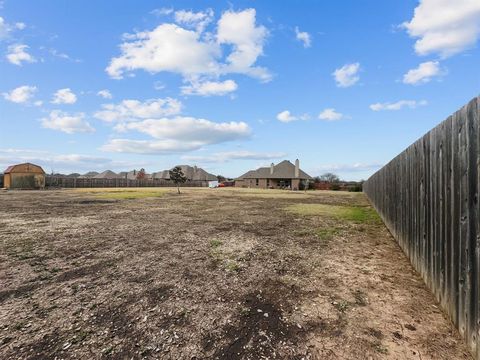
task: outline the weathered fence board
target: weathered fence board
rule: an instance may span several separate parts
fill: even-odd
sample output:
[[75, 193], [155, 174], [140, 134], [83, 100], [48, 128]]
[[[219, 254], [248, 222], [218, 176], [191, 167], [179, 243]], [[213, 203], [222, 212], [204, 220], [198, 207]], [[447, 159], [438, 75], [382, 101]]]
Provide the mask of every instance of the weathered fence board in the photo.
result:
[[[114, 187], [169, 187], [176, 186], [172, 181], [157, 179], [152, 179], [132, 180], [120, 178], [118, 179], [105, 179], [83, 178], [73, 178], [53, 176], [48, 175], [46, 178], [46, 187], [71, 188], [91, 188]], [[187, 181], [179, 186], [186, 187], [208, 187], [208, 181]]]
[[402, 152], [366, 181], [363, 188], [366, 194], [405, 253], [457, 328], [476, 358], [480, 360], [480, 349], [479, 342], [480, 320], [479, 308], [480, 294], [479, 278], [480, 272], [480, 203], [478, 197], [480, 177], [480, 97], [477, 97]]

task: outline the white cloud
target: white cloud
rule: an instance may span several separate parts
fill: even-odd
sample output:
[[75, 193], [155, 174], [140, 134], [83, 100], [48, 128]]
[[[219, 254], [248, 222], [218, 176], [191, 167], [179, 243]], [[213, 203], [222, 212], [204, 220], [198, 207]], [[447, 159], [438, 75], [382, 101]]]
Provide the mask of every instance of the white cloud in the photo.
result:
[[407, 107], [407, 108], [414, 109], [420, 106], [424, 106], [428, 104], [426, 100], [417, 101], [413, 100], [402, 100], [392, 103], [377, 103], [370, 105], [370, 109], [374, 111], [391, 110], [400, 110]]
[[434, 77], [443, 75], [443, 71], [440, 68], [439, 61], [429, 61], [420, 64], [417, 68], [409, 70], [403, 77], [403, 83], [415, 85], [415, 84], [426, 83], [430, 81]]
[[277, 114], [276, 118], [280, 121], [286, 123], [294, 121], [303, 120], [307, 120], [309, 119], [309, 115], [308, 114], [304, 114], [299, 116], [291, 114], [292, 113], [288, 110], [285, 110]]
[[163, 7], [164, 8], [155, 9], [151, 11], [151, 15], [152, 14], [156, 16], [163, 16], [172, 14], [174, 11], [174, 9], [173, 8], [169, 8]]
[[6, 56], [7, 60], [11, 63], [20, 66], [22, 65], [22, 62], [31, 63], [36, 62], [36, 59], [26, 51], [30, 48], [28, 46], [24, 44], [15, 44], [8, 47], [8, 53]]
[[307, 48], [311, 47], [311, 35], [307, 32], [301, 32], [298, 27], [295, 27], [296, 39], [302, 42], [304, 47]]
[[182, 88], [182, 94], [189, 95], [212, 96], [219, 96], [226, 95], [237, 90], [238, 86], [235, 81], [231, 80], [226, 80], [222, 82], [212, 81], [199, 82], [195, 81], [190, 84], [192, 85], [184, 86]]
[[77, 96], [72, 92], [70, 88], [63, 88], [65, 89], [60, 89], [55, 92], [53, 96], [53, 98], [51, 102], [54, 104], [74, 104], [77, 100]]
[[219, 72], [219, 65], [215, 60], [220, 54], [220, 48], [213, 42], [202, 41], [199, 34], [194, 31], [184, 29], [174, 24], [163, 24], [151, 31], [140, 32], [132, 35], [132, 41], [128, 41], [121, 44], [121, 56], [113, 58], [106, 70], [110, 77], [120, 79], [127, 72], [142, 69], [151, 73], [157, 73], [163, 71], [179, 73], [185, 76], [190, 76], [194, 74], [211, 74]]
[[0, 16], [0, 40], [6, 39], [9, 38], [11, 33], [16, 30], [22, 30], [26, 28], [26, 24], [22, 23], [23, 22], [18, 22], [14, 24], [13, 25], [6, 22], [4, 18]]
[[104, 89], [99, 91], [98, 90], [97, 95], [105, 99], [112, 99], [113, 97], [110, 91], [106, 89]]
[[125, 153], [148, 154], [169, 154], [196, 150], [202, 147], [202, 143], [183, 142], [174, 140], [141, 140], [119, 139], [112, 139], [100, 148], [103, 151], [108, 152]]
[[357, 61], [357, 63], [347, 64], [340, 68], [335, 70], [332, 75], [333, 75], [337, 84], [337, 87], [348, 87], [352, 86], [359, 81], [358, 73], [360, 69], [360, 65]]
[[204, 145], [224, 142], [242, 139], [249, 137], [251, 133], [249, 126], [244, 122], [229, 122], [217, 123], [204, 119], [199, 119], [191, 117], [178, 117], [170, 119], [165, 118], [159, 119], [148, 119], [143, 121], [120, 124], [115, 127], [116, 130], [121, 132], [131, 130], [135, 130], [142, 133], [147, 134], [156, 139], [165, 139], [197, 143]]
[[65, 53], [63, 53], [53, 48], [52, 48], [48, 50], [51, 55], [58, 58], [78, 63], [82, 61], [79, 59], [72, 58], [72, 57]]
[[176, 11], [174, 15], [176, 22], [189, 28], [194, 28], [198, 33], [202, 33], [208, 24], [212, 22], [214, 17], [214, 13], [212, 9], [208, 9], [204, 12], [195, 12], [183, 10]]
[[[271, 76], [267, 69], [254, 66], [258, 57], [263, 54], [263, 48], [268, 31], [264, 26], [256, 26], [256, 13], [254, 9], [248, 9], [240, 12], [228, 11], [223, 14], [218, 22], [217, 33], [202, 37], [199, 32], [186, 29], [175, 24], [166, 23], [160, 25], [151, 31], [145, 31], [131, 34], [124, 38], [125, 42], [120, 45], [121, 55], [111, 59], [110, 63], [106, 70], [111, 77], [119, 79], [123, 77], [125, 73], [141, 69], [151, 73], [166, 71], [181, 74], [187, 81], [193, 77], [204, 76], [216, 77], [230, 73], [240, 73], [256, 77], [263, 81], [271, 80]], [[222, 45], [232, 45], [230, 52], [225, 58], [222, 53]], [[185, 12], [181, 21], [186, 21]]]
[[328, 164], [322, 165], [313, 170], [313, 173], [338, 172], [359, 172], [375, 170], [380, 168], [384, 165], [380, 163], [354, 163], [352, 164]]
[[242, 151], [219, 152], [209, 156], [195, 155], [190, 155], [182, 156], [182, 159], [189, 161], [198, 162], [205, 162], [220, 163], [227, 162], [233, 160], [266, 160], [284, 158], [287, 154], [283, 152], [264, 153], [260, 152], [255, 152], [242, 150]]
[[8, 93], [4, 93], [2, 94], [6, 100], [16, 103], [27, 103], [29, 100], [33, 98], [34, 94], [37, 90], [38, 89], [34, 86], [23, 85], [12, 90]]
[[217, 41], [221, 44], [229, 44], [233, 45], [233, 51], [228, 55], [227, 60], [228, 65], [225, 68], [224, 72], [242, 73], [257, 77], [263, 81], [267, 81], [271, 80], [271, 74], [264, 68], [253, 66], [259, 56], [263, 54], [263, 47], [269, 31], [263, 26], [256, 26], [256, 13], [255, 9], [247, 9], [239, 12], [231, 11], [224, 12], [218, 22], [217, 37]]
[[4, 39], [4, 38], [8, 37], [9, 31], [10, 33], [10, 28], [8, 24], [5, 21], [3, 17], [0, 17], [0, 39]]
[[181, 102], [172, 98], [159, 99], [151, 99], [144, 102], [136, 100], [124, 100], [118, 104], [106, 104], [102, 105], [102, 110], [95, 113], [94, 116], [97, 118], [107, 122], [115, 122], [136, 121], [140, 119], [155, 118], [175, 115], [180, 113], [182, 106]]
[[286, 122], [285, 123], [297, 120], [298, 119], [289, 112], [291, 111], [285, 110], [277, 114], [277, 119], [282, 122]]
[[333, 108], [327, 108], [320, 113], [318, 117], [320, 120], [333, 121], [342, 120], [340, 119], [344, 118], [344, 115], [338, 112]]
[[402, 24], [412, 38], [419, 38], [415, 43], [415, 51], [420, 55], [425, 55], [433, 53], [437, 53], [444, 57], [452, 56], [474, 46], [480, 35], [480, 1], [476, 0], [420, 0], [420, 4], [415, 9], [413, 18], [408, 22]]
[[81, 132], [94, 132], [95, 130], [85, 119], [85, 113], [70, 114], [63, 112], [59, 110], [54, 110], [50, 112], [49, 117], [41, 119], [41, 123], [44, 128], [60, 131], [70, 134]]
[[65, 173], [72, 172], [84, 172], [94, 170], [117, 169], [122, 170], [140, 166], [138, 160], [134, 163], [123, 161], [115, 161], [108, 158], [78, 154], [59, 154], [37, 149], [0, 149], [0, 170], [12, 164], [17, 163], [31, 162], [40, 165], [47, 173], [53, 170], [56, 172], [60, 171]]

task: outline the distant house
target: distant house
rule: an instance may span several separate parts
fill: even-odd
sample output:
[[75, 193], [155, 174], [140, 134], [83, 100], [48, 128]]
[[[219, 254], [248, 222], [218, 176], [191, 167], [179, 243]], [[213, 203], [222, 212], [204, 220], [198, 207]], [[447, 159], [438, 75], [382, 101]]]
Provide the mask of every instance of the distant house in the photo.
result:
[[297, 159], [294, 164], [287, 160], [282, 161], [276, 165], [272, 163], [270, 167], [263, 167], [249, 171], [235, 180], [235, 186], [238, 187], [259, 188], [266, 189], [271, 188], [275, 189], [276, 188], [280, 189], [283, 188], [295, 190], [300, 189], [300, 184], [312, 180], [312, 177], [300, 169], [299, 164], [299, 160]]
[[[119, 173], [122, 177], [122, 178], [130, 180], [140, 180], [139, 175], [140, 171], [134, 169], [134, 170], [127, 172], [123, 172]], [[144, 172], [143, 180], [150, 179], [151, 179], [151, 176], [148, 174]]]
[[96, 175], [91, 178], [96, 179], [120, 179], [123, 177], [120, 175], [115, 173], [115, 172], [108, 170], [105, 171]]
[[14, 165], [8, 167], [4, 172], [4, 182], [3, 186], [8, 189], [43, 189], [45, 186], [45, 172], [40, 166], [29, 163], [24, 163], [20, 164]]
[[78, 176], [79, 179], [90, 178], [92, 178], [100, 173], [93, 171], [90, 172], [88, 172], [82, 175]]
[[[178, 165], [182, 170], [183, 174], [186, 176], [188, 181], [217, 181], [217, 177], [214, 175], [207, 172], [203, 169], [196, 166], [182, 165]], [[170, 180], [169, 170], [166, 170], [158, 172], [152, 174], [153, 179]]]

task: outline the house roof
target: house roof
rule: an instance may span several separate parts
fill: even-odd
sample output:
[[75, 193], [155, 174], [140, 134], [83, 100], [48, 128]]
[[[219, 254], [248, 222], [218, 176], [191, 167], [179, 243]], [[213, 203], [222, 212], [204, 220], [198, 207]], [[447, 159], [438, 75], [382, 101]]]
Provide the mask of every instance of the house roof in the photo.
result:
[[31, 163], [26, 162], [28, 163], [23, 163], [9, 166], [4, 172], [5, 174], [15, 172], [22, 172], [26, 171], [45, 174], [44, 170], [39, 166]]
[[103, 172], [92, 177], [92, 178], [97, 179], [114, 179], [121, 178], [121, 175], [117, 174], [110, 170], [107, 170]]
[[82, 179], [87, 178], [92, 178], [97, 175], [98, 175], [98, 172], [94, 171], [89, 171], [91, 172], [88, 172], [84, 174], [79, 176], [78, 178]]
[[[218, 180], [216, 176], [207, 172], [203, 169], [195, 166], [183, 165], [178, 165], [182, 170], [183, 174], [187, 177], [188, 180], [193, 181], [213, 181]], [[152, 174], [155, 179], [164, 179], [168, 180], [170, 177], [169, 170], [165, 170]]]
[[300, 169], [298, 178], [295, 175], [295, 165], [288, 161], [289, 160], [285, 160], [273, 166], [273, 172], [271, 171], [271, 167], [261, 167], [255, 170], [251, 170], [237, 178], [238, 180], [249, 179], [291, 179], [295, 178], [302, 179], [312, 179], [312, 177]]

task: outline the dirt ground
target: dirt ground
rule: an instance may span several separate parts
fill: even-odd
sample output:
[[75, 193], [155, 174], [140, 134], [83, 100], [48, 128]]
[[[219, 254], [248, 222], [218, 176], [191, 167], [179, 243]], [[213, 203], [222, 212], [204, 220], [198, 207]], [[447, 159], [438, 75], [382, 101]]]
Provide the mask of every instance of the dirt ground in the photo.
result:
[[401, 251], [360, 193], [262, 191], [226, 189], [185, 189], [181, 195], [162, 189], [129, 198], [110, 192], [62, 190], [33, 192], [0, 192], [0, 359], [7, 359], [300, 359], [471, 359], [465, 346]]

